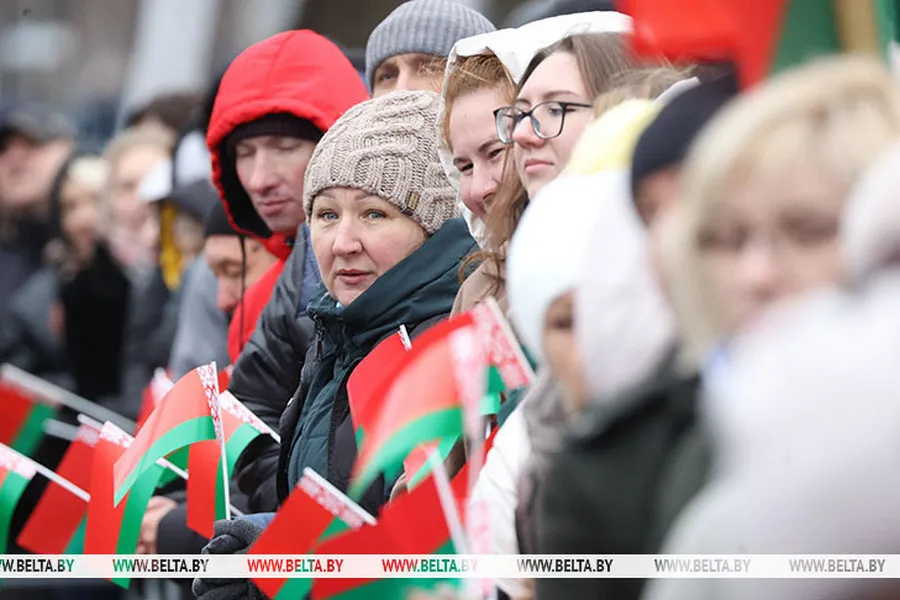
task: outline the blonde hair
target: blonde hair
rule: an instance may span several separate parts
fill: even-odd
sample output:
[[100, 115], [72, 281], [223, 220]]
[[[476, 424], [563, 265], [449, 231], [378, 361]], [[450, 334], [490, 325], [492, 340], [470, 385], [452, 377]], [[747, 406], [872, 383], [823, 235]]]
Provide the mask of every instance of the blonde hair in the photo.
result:
[[106, 185], [109, 174], [108, 164], [106, 160], [98, 156], [83, 156], [74, 159], [68, 168], [65, 177], [65, 183], [77, 184], [85, 187], [97, 194], [101, 193]]
[[466, 95], [486, 88], [491, 89], [499, 89], [508, 101], [512, 101], [515, 91], [515, 84], [509, 72], [497, 56], [493, 54], [481, 54], [461, 58], [447, 75], [444, 87], [444, 107], [441, 122], [441, 131], [448, 148], [452, 149], [450, 137], [450, 116], [455, 102], [460, 98]]
[[175, 142], [175, 136], [166, 126], [151, 122], [123, 130], [110, 141], [105, 150], [103, 156], [112, 171], [114, 170], [124, 155], [134, 149], [142, 147], [155, 147], [167, 154], [172, 154]]
[[689, 77], [688, 72], [667, 66], [636, 69], [620, 73], [611, 80], [613, 88], [597, 97], [594, 103], [594, 116], [599, 117], [608, 110], [628, 100], [635, 99], [654, 100], [676, 83]]
[[742, 96], [721, 111], [700, 135], [688, 155], [682, 174], [682, 196], [677, 215], [667, 236], [666, 269], [675, 307], [683, 331], [686, 366], [696, 367], [726, 332], [719, 309], [710, 299], [709, 286], [701, 268], [698, 234], [718, 199], [725, 197], [750, 177], [783, 177], [785, 166], [802, 161], [828, 173], [846, 196], [861, 175], [900, 134], [900, 88], [886, 68], [875, 59], [856, 55], [819, 60], [778, 76]]

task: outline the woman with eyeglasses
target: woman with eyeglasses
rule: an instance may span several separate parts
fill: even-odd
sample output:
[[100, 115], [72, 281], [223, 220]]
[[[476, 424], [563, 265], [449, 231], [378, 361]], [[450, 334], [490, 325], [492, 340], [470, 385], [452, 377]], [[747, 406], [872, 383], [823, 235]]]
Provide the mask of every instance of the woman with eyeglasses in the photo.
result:
[[499, 138], [505, 143], [512, 145], [516, 170], [529, 197], [534, 197], [539, 190], [562, 172], [582, 131], [592, 118], [592, 109], [595, 98], [611, 88], [615, 77], [633, 67], [622, 39], [618, 33], [601, 33], [569, 36], [541, 51], [533, 58], [520, 83], [514, 104], [496, 109], [495, 116]]

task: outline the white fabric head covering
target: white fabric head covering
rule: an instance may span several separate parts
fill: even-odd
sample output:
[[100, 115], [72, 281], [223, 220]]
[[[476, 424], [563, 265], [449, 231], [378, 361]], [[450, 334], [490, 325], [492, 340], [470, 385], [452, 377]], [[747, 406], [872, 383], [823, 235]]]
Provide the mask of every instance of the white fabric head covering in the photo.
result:
[[649, 376], [662, 362], [675, 340], [675, 322], [670, 308], [656, 281], [647, 252], [646, 232], [636, 212], [627, 183], [602, 197], [600, 212], [591, 229], [586, 253], [591, 260], [583, 264], [579, 293], [576, 299], [576, 333], [589, 392], [592, 398], [609, 398]]
[[[702, 410], [713, 438], [716, 478], [681, 515], [664, 548], [666, 552], [692, 554], [742, 553], [749, 554], [892, 554], [900, 551], [900, 486], [895, 475], [900, 469], [900, 401], [900, 379], [897, 375], [897, 358], [900, 354], [900, 272], [884, 272], [856, 293], [833, 289], [822, 291], [780, 308], [739, 339], [710, 375]], [[654, 580], [644, 598], [655, 600], [690, 598], [694, 600], [778, 598], [784, 600], [839, 600], [868, 597], [877, 581], [830, 580]]]
[[589, 240], [593, 227], [609, 197], [621, 193], [628, 185], [627, 173], [619, 171], [609, 171], [593, 175], [564, 175], [547, 184], [531, 202], [525, 211], [510, 244], [507, 261], [507, 287], [511, 318], [523, 343], [536, 359], [543, 360], [542, 345], [544, 322], [547, 309], [561, 295], [578, 287], [579, 282], [589, 258]]
[[[495, 54], [511, 74], [514, 82], [518, 82], [530, 62], [537, 52], [568, 36], [586, 33], [615, 32], [627, 33], [631, 31], [631, 18], [624, 14], [612, 11], [599, 11], [558, 16], [529, 23], [521, 27], [504, 29], [459, 40], [452, 49], [448, 58], [441, 98], [441, 107], [438, 114], [438, 124], [443, 120], [447, 75], [452, 72], [460, 58], [488, 53]], [[446, 173], [455, 188], [459, 190], [459, 173], [453, 164], [452, 154], [442, 135], [438, 153]], [[477, 242], [483, 247], [485, 240], [484, 223], [459, 201], [460, 210]]]
[[859, 181], [849, 199], [842, 222], [841, 238], [842, 249], [849, 275], [854, 279], [864, 278], [880, 268], [891, 258], [896, 260], [900, 247], [900, 203], [895, 195], [900, 187], [900, 142], [886, 151]]

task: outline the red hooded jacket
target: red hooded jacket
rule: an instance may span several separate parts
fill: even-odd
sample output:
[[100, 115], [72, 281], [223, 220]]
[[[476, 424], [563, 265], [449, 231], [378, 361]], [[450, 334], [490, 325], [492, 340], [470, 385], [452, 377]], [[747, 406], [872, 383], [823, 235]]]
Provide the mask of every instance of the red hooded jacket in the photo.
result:
[[228, 136], [239, 126], [270, 114], [288, 113], [309, 121], [323, 132], [327, 131], [344, 112], [356, 104], [368, 99], [368, 93], [362, 80], [348, 59], [335, 44], [311, 30], [283, 32], [249, 47], [236, 58], [225, 73], [218, 89], [207, 135], [207, 144], [212, 155], [212, 176], [233, 225], [236, 229], [261, 241], [280, 260], [247, 290], [238, 311], [244, 310], [243, 320], [237, 311], [229, 332], [229, 352], [233, 362], [252, 333], [292, 250], [293, 236], [272, 233], [258, 215], [237, 176], [234, 160], [226, 157], [225, 149]]

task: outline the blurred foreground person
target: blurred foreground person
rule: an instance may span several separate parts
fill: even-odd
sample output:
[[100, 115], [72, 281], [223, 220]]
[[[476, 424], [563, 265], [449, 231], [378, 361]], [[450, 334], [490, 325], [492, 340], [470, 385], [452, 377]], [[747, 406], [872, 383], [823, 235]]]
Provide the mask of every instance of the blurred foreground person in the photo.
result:
[[[895, 143], [863, 178], [850, 197], [841, 224], [841, 260], [846, 276], [843, 287], [831, 286], [771, 311], [761, 322], [737, 338], [711, 368], [703, 414], [714, 442], [716, 477], [683, 514], [666, 543], [666, 550], [673, 553], [808, 554], [897, 554], [900, 527], [896, 509], [900, 490], [891, 474], [899, 467], [895, 444], [898, 419], [896, 363], [900, 345], [900, 220], [894, 192], [900, 180], [900, 147]], [[656, 600], [691, 600], [778, 598], [786, 600], [845, 600], [853, 598], [896, 599], [898, 585], [892, 580], [858, 579], [760, 580], [658, 580], [649, 584], [645, 598]]]

